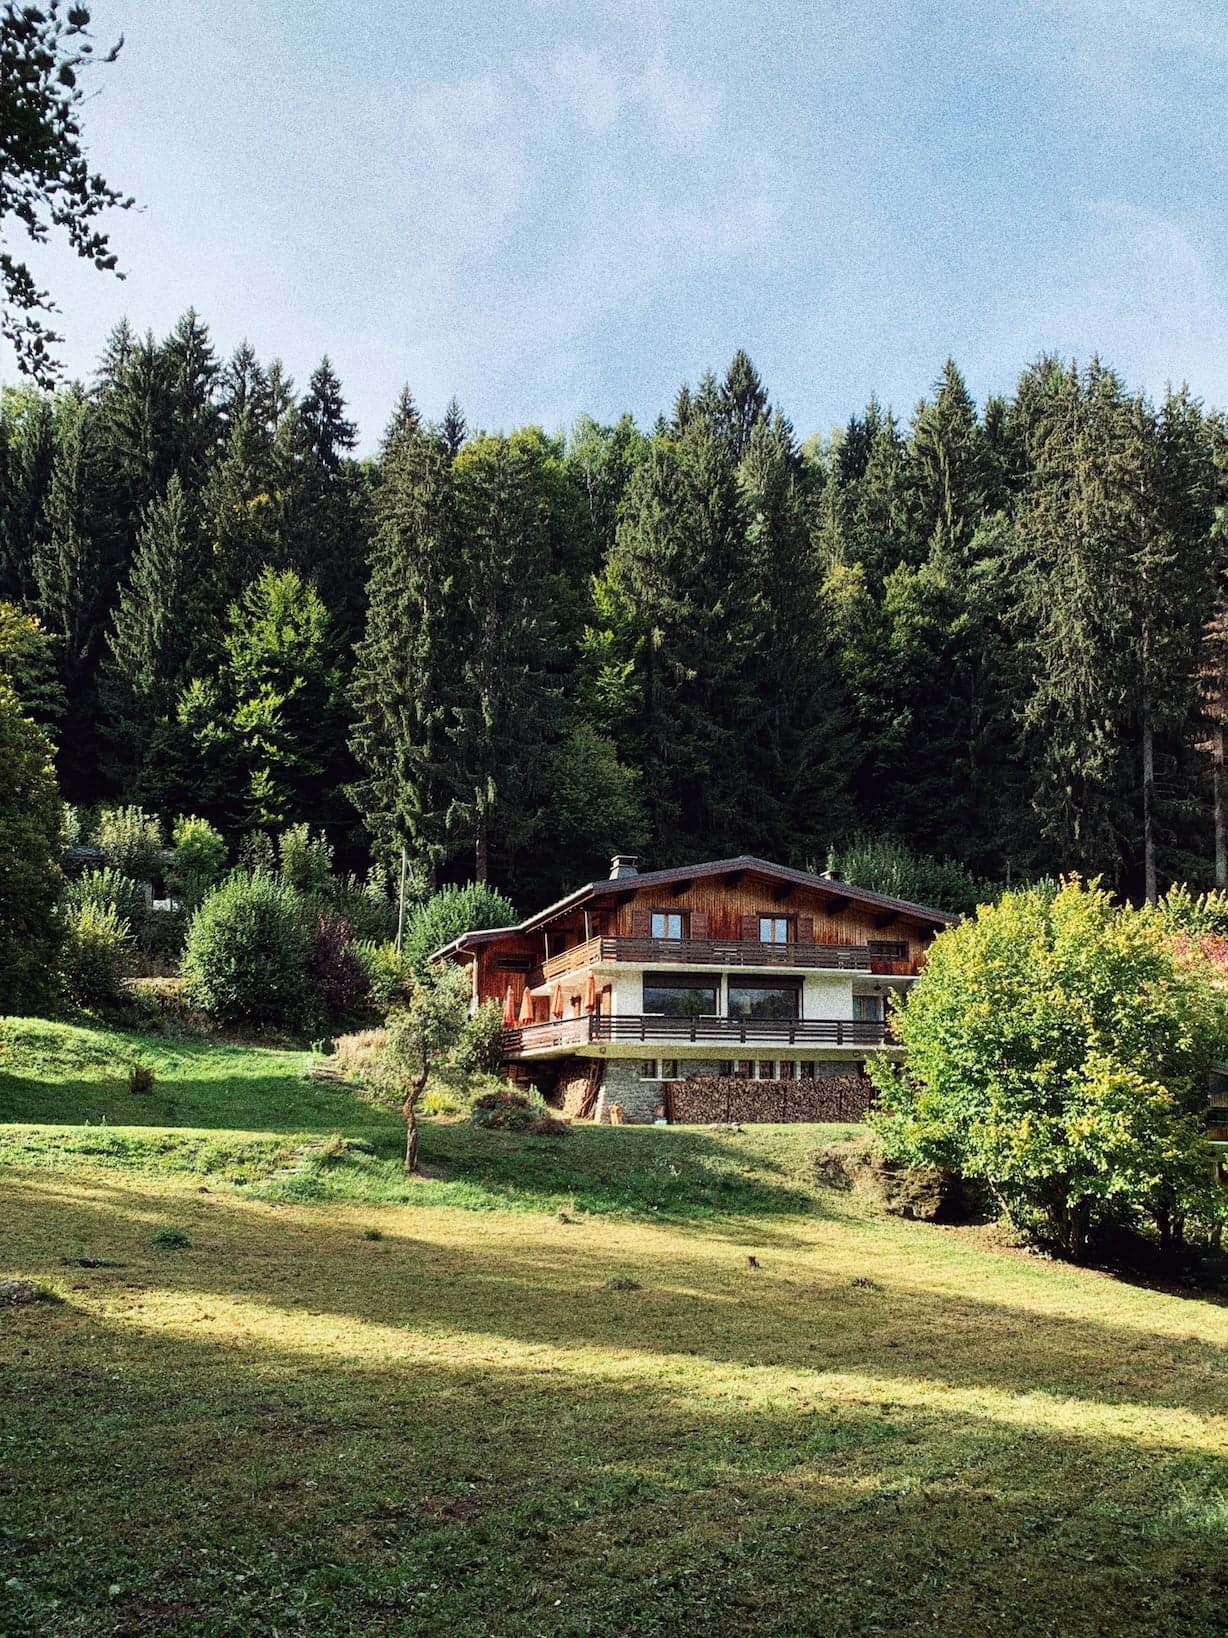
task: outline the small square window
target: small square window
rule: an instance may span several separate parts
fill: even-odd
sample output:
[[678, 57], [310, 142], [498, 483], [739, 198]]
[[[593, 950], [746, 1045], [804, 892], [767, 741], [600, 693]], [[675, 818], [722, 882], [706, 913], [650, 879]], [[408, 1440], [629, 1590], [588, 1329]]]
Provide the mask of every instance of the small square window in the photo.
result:
[[789, 940], [789, 918], [761, 916], [759, 920], [759, 934], [760, 942], [770, 944], [787, 944]]
[[[729, 1078], [733, 1076], [734, 1072], [734, 1062], [726, 1060], [718, 1062], [718, 1076], [725, 1078]], [[1228, 1117], [1226, 1117], [1226, 1124], [1228, 1124]]]
[[678, 1060], [661, 1060], [659, 1065], [660, 1079], [665, 1080], [678, 1080]]
[[651, 912], [651, 936], [655, 939], [680, 941], [683, 937], [683, 914], [678, 912]]
[[761, 1080], [772, 1080], [776, 1078], [775, 1071], [775, 1062], [768, 1060], [760, 1060], [757, 1065], [757, 1078]]
[[640, 1078], [644, 1080], [654, 1080], [659, 1078], [657, 1072], [657, 1060], [642, 1060], [640, 1063]]
[[806, 1080], [813, 1080], [815, 1077], [815, 1063], [812, 1061], [802, 1061], [799, 1065], [800, 1078]]
[[749, 1079], [753, 1077], [754, 1071], [754, 1065], [753, 1061], [747, 1060], [738, 1060], [734, 1072], [736, 1078]]
[[779, 1080], [793, 1080], [795, 1077], [795, 1071], [796, 1067], [794, 1061], [781, 1061], [779, 1065], [778, 1076]]

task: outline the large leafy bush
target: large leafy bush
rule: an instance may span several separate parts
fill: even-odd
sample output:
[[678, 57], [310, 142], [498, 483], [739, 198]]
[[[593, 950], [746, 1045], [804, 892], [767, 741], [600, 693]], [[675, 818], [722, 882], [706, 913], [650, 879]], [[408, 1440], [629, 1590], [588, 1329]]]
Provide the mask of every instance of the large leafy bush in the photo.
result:
[[1216, 1216], [1225, 1199], [1212, 1188], [1201, 1132], [1209, 1065], [1228, 1043], [1224, 991], [1197, 952], [1181, 952], [1163, 915], [1117, 908], [1106, 893], [1073, 880], [1059, 888], [1010, 892], [934, 942], [924, 974], [895, 1016], [895, 1033], [909, 1055], [902, 1069], [881, 1062], [871, 1070], [882, 1097], [875, 1123], [894, 1158], [958, 1170], [985, 1183], [1018, 1222], [1070, 1256], [1081, 1256], [1096, 1225], [1137, 1211], [1150, 1215], [1166, 1240], [1179, 1233], [1187, 1216]]
[[993, 896], [996, 890], [992, 885], [978, 880], [962, 864], [950, 859], [941, 860], [915, 852], [893, 839], [863, 835], [828, 853], [827, 865], [849, 883], [887, 896], [960, 914], [971, 913], [979, 902]]
[[139, 927], [146, 915], [146, 904], [143, 884], [108, 865], [102, 868], [88, 871], [68, 882], [65, 891], [65, 899], [70, 910], [81, 910], [88, 906], [99, 911], [113, 908], [118, 919], [127, 923], [130, 931]]
[[100, 810], [94, 835], [94, 843], [103, 853], [106, 864], [124, 875], [141, 882], [152, 882], [160, 876], [163, 868], [163, 836], [161, 822], [157, 817], [136, 806], [107, 806]]
[[11, 684], [0, 674], [0, 1011], [30, 1010], [50, 999], [63, 931], [56, 905], [63, 885], [58, 863], [63, 811], [51, 762], [51, 748], [43, 732], [23, 713]]
[[247, 876], [237, 872], [205, 899], [188, 926], [182, 971], [188, 995], [213, 1016], [232, 1021], [244, 1019], [283, 1025], [301, 1024], [309, 1017], [317, 1000], [308, 966], [313, 952], [314, 917], [299, 893], [278, 878], [263, 874]]
[[67, 933], [62, 958], [62, 971], [65, 989], [70, 999], [80, 1006], [93, 1007], [120, 999], [124, 981], [136, 971], [136, 947], [128, 921], [121, 916], [113, 903], [100, 904], [88, 900], [68, 910]]
[[421, 967], [432, 953], [464, 933], [479, 929], [511, 926], [519, 919], [514, 906], [498, 892], [479, 882], [445, 888], [414, 909], [407, 922], [404, 939], [404, 950], [411, 961]]

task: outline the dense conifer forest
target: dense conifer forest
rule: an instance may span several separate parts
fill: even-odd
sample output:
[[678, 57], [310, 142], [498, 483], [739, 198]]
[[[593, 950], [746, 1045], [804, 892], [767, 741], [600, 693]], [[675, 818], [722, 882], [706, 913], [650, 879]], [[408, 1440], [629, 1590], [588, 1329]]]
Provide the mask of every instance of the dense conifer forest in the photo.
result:
[[478, 877], [527, 905], [602, 870], [611, 851], [636, 850], [655, 866], [746, 851], [818, 869], [866, 837], [889, 838], [994, 882], [1079, 870], [1135, 897], [1179, 879], [1203, 886], [1226, 877], [1220, 708], [1228, 659], [1223, 616], [1228, 421], [1177, 390], [1152, 403], [1103, 364], [1042, 359], [1023, 370], [1012, 395], [976, 407], [954, 362], [905, 420], [875, 401], [831, 435], [798, 432], [745, 357], [681, 390], [651, 428], [582, 419], [564, 436], [529, 427], [492, 435], [469, 427], [459, 405], [429, 425], [405, 390], [373, 459], [360, 459], [341, 384], [326, 358], [302, 388], [246, 345], [223, 362], [192, 311], [161, 342], [120, 326], [85, 386], [4, 389], [0, 446], [0, 664], [56, 745], [59, 781], [69, 802], [126, 801], [214, 820], [232, 840], [303, 821], [326, 829], [344, 862], [392, 861], [404, 843], [421, 884]]

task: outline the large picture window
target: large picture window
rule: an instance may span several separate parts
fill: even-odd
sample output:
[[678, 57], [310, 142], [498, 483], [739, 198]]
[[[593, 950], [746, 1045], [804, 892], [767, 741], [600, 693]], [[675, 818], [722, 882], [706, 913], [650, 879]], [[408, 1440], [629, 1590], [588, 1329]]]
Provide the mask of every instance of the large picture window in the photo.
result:
[[646, 973], [643, 980], [643, 1013], [676, 1017], [693, 1018], [716, 1015], [718, 1009], [718, 988], [716, 980], [702, 975]]
[[755, 979], [731, 979], [729, 987], [729, 1015], [735, 1018], [781, 1020], [795, 1019], [800, 1016], [800, 982], [795, 980]]

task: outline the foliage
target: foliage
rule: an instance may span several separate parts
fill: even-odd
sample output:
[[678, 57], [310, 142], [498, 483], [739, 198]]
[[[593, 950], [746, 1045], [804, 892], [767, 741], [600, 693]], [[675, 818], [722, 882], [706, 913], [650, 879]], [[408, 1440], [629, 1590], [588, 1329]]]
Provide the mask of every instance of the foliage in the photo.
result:
[[539, 1118], [540, 1108], [527, 1095], [509, 1088], [479, 1096], [472, 1105], [471, 1118], [474, 1124], [489, 1129], [511, 1131], [525, 1131]]
[[366, 1000], [371, 988], [365, 965], [355, 947], [352, 929], [347, 921], [324, 912], [317, 915], [309, 964], [310, 975], [328, 1013], [336, 1018], [350, 1015]]
[[1092, 1231], [1122, 1212], [1146, 1212], [1166, 1239], [1179, 1237], [1185, 1218], [1215, 1207], [1201, 1134], [1208, 1067], [1224, 1046], [1228, 1010], [1204, 963], [1180, 958], [1160, 917], [1115, 907], [1104, 890], [1072, 880], [1055, 893], [1041, 888], [1009, 893], [936, 941], [921, 979], [895, 1015], [895, 1034], [908, 1053], [906, 1069], [880, 1063], [871, 1067], [882, 1101], [876, 1123], [893, 1157], [953, 1169], [985, 1182], [1016, 1220], [1072, 1257], [1082, 1257]]
[[152, 1092], [156, 1084], [157, 1072], [153, 1065], [140, 1062], [132, 1064], [128, 1078], [128, 1089], [130, 1094], [137, 1096]]
[[113, 909], [119, 920], [126, 922], [130, 930], [139, 929], [146, 916], [145, 894], [143, 884], [109, 865], [99, 869], [90, 870], [66, 882], [65, 900], [70, 910], [79, 910], [88, 906], [99, 911]]
[[94, 831], [94, 844], [103, 852], [107, 865], [138, 882], [153, 882], [163, 873], [163, 832], [161, 822], [157, 816], [133, 805], [104, 806], [100, 811]]
[[1163, 918], [1177, 931], [1192, 936], [1209, 935], [1216, 938], [1228, 937], [1228, 893], [1217, 890], [1194, 895], [1188, 887], [1177, 883], [1159, 900], [1158, 909]]
[[168, 871], [168, 880], [173, 896], [190, 910], [195, 908], [222, 877], [226, 866], [227, 849], [224, 837], [206, 820], [192, 816], [181, 816], [175, 820], [172, 830], [173, 859]]
[[402, 1110], [406, 1124], [405, 1172], [408, 1176], [416, 1170], [419, 1140], [416, 1113], [432, 1069], [454, 1052], [462, 1040], [469, 1010], [469, 986], [465, 973], [457, 966], [447, 964], [421, 972], [406, 1007], [389, 1017], [386, 1047], [391, 1061], [404, 1075]]
[[0, 674], [0, 1003], [8, 1010], [25, 1010], [45, 1003], [49, 998], [63, 930], [56, 910], [62, 883], [58, 861], [64, 812], [51, 765], [51, 748], [43, 732], [24, 714], [13, 689], [4, 676]]
[[[89, 169], [78, 113], [85, 94], [79, 80], [96, 63], [114, 63], [119, 44], [95, 59], [89, 29], [90, 15], [85, 6], [52, 0], [38, 6], [8, 0], [0, 11], [0, 81], [5, 89], [0, 111], [0, 145], [5, 159], [0, 174], [0, 219], [20, 223], [34, 244], [46, 243], [53, 227], [65, 230], [72, 252], [98, 270], [115, 271], [116, 259], [96, 219], [109, 208], [127, 210], [134, 203]], [[28, 265], [7, 249], [0, 251], [0, 281], [4, 295], [0, 330], [14, 349], [19, 369], [45, 386], [59, 374], [51, 349], [60, 339], [39, 316], [55, 310], [50, 294], [40, 289]]]
[[11, 603], [0, 601], [0, 673], [7, 676], [25, 713], [49, 729], [64, 715], [66, 697], [60, 680], [54, 642], [36, 617], [25, 613]]
[[366, 974], [371, 1002], [382, 1011], [404, 1005], [412, 989], [416, 970], [415, 964], [391, 942], [378, 943], [368, 940], [355, 943], [355, 952]]
[[474, 930], [512, 926], [520, 919], [513, 905], [498, 892], [480, 883], [444, 888], [414, 910], [407, 918], [404, 939], [404, 952], [420, 968], [434, 952], [463, 934]]
[[65, 989], [71, 1000], [84, 1007], [92, 1007], [117, 1001], [122, 996], [124, 981], [136, 971], [136, 948], [129, 923], [120, 916], [113, 904], [100, 905], [87, 900], [66, 913], [67, 934], [62, 957], [62, 972]]
[[994, 894], [993, 885], [977, 881], [968, 870], [954, 860], [939, 860], [913, 852], [902, 843], [886, 838], [863, 835], [828, 851], [826, 867], [851, 884], [895, 898], [959, 914], [970, 914], [980, 902]]
[[305, 1022], [314, 1000], [309, 972], [312, 949], [312, 920], [300, 894], [276, 877], [235, 873], [206, 898], [189, 922], [182, 971], [189, 997], [218, 1018], [229, 1021], [245, 1019], [293, 1026]]
[[308, 895], [327, 895], [332, 887], [332, 869], [333, 851], [323, 834], [314, 835], [306, 823], [288, 827], [279, 835], [277, 843], [279, 867], [282, 876], [295, 890]]

